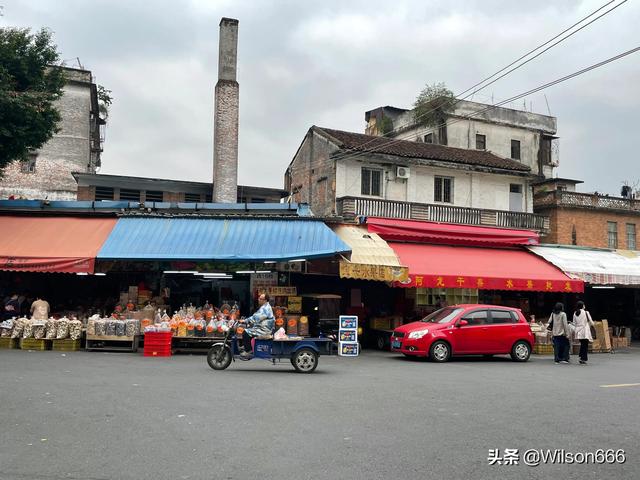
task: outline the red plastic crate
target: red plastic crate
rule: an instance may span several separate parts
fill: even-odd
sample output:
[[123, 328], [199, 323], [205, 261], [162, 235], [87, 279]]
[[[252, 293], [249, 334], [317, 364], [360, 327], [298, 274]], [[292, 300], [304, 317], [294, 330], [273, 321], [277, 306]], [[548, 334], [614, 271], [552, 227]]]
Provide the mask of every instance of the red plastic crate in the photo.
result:
[[171, 350], [171, 346], [157, 347], [151, 346], [149, 347], [145, 346], [143, 356], [156, 356], [167, 357], [172, 355]]

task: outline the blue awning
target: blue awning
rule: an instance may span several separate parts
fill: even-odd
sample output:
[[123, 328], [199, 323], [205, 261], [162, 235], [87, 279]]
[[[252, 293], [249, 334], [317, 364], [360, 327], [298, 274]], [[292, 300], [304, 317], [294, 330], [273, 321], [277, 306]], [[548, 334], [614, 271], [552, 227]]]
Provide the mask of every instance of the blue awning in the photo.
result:
[[97, 258], [107, 260], [193, 260], [254, 261], [284, 261], [296, 259], [307, 259], [332, 256], [338, 253], [346, 253], [352, 251], [336, 234], [321, 221], [297, 219], [231, 219], [201, 218], [166, 218], [154, 217], [138, 218], [126, 217], [120, 218], [98, 254]]

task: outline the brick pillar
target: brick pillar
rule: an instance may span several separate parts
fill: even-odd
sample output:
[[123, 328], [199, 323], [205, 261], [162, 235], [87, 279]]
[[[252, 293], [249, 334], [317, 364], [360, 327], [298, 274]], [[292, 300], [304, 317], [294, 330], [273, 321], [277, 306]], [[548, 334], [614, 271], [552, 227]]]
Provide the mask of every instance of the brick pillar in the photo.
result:
[[223, 18], [220, 23], [218, 81], [215, 88], [214, 141], [213, 202], [220, 203], [237, 203], [238, 132], [239, 116], [239, 85], [236, 79], [238, 20]]

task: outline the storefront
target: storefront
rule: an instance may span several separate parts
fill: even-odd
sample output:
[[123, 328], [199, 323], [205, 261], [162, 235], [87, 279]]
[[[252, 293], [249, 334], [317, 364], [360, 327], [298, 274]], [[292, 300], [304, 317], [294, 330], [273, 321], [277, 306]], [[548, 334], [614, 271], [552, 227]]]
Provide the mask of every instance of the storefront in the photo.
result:
[[[304, 316], [300, 292], [292, 280], [291, 272], [308, 260], [350, 255], [350, 249], [323, 222], [310, 218], [236, 218], [134, 215], [107, 219], [60, 217], [25, 218], [15, 223], [13, 241], [0, 245], [1, 269], [5, 271], [0, 276], [7, 295], [19, 287], [23, 297], [29, 291], [50, 301], [51, 312], [77, 317], [85, 321], [96, 312], [101, 318], [115, 313], [118, 321], [145, 321], [170, 320], [174, 312], [200, 320], [209, 320], [216, 311], [249, 316], [255, 308], [258, 293], [267, 292], [273, 297], [271, 304], [284, 320], [288, 310], [297, 317]], [[35, 232], [44, 232], [56, 241], [47, 243], [42, 236], [34, 245], [19, 241]], [[64, 302], [46, 296], [66, 292]], [[28, 315], [29, 298], [20, 313]]]

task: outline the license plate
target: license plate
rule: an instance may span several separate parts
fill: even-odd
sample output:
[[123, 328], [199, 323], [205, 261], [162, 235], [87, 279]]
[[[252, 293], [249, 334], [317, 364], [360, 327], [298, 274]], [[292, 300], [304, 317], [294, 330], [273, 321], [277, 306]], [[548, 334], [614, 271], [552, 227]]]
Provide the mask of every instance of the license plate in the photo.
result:
[[397, 349], [401, 348], [401, 341], [397, 340], [393, 340], [392, 343], [392, 348]]

